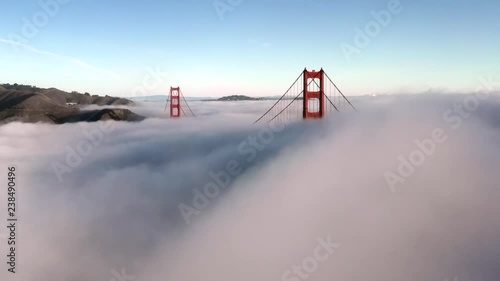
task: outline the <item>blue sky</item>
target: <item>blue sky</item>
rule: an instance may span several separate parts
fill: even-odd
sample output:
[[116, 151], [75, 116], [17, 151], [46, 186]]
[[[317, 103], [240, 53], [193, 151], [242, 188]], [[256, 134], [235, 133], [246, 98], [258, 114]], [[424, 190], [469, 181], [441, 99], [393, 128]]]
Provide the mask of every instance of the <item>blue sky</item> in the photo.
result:
[[[400, 0], [399, 14], [393, 13], [387, 7], [392, 0], [329, 1], [325, 0], [221, 0], [217, 2], [220, 9], [227, 8], [226, 12], [217, 11], [213, 0], [189, 0], [177, 1], [155, 0], [132, 1], [126, 0], [42, 0], [38, 1], [18, 0], [3, 0], [1, 6], [3, 11], [0, 24], [0, 82], [19, 83], [127, 97], [136, 94], [166, 94], [170, 86], [181, 86], [186, 96], [221, 96], [231, 94], [259, 96], [282, 94], [304, 68], [317, 69], [323, 67], [343, 91], [348, 95], [444, 91], [465, 92], [475, 90], [482, 76], [500, 80], [500, 4], [498, 0]], [[371, 23], [380, 26], [368, 36], [370, 44], [361, 47], [355, 44], [356, 29], [365, 30]], [[391, 19], [383, 26], [375, 21], [372, 11], [379, 12], [383, 10], [391, 14]], [[354, 46], [358, 51], [347, 58], [341, 46]], [[157, 79], [151, 79], [149, 72], [156, 72]], [[22, 43], [14, 47], [11, 41]], [[44, 9], [45, 3], [49, 3], [49, 9]]]

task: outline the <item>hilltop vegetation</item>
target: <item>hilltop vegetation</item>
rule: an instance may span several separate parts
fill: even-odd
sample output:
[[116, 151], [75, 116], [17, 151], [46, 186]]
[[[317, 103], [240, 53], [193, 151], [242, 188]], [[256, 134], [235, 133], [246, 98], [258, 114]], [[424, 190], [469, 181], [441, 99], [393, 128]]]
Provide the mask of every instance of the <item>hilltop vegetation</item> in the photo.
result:
[[111, 119], [121, 121], [139, 121], [145, 119], [141, 116], [137, 115], [128, 109], [112, 109], [108, 108], [99, 110], [81, 110], [80, 107], [88, 105], [111, 106], [121, 105], [134, 107], [135, 103], [127, 99], [113, 97], [107, 96], [103, 97], [86, 93], [82, 94], [77, 92], [66, 92], [54, 88], [44, 89], [29, 85], [9, 84], [0, 84], [0, 123], [6, 123], [15, 121], [32, 123], [43, 122], [58, 124], [83, 121], [88, 122]]
[[250, 97], [243, 95], [230, 95], [232, 96], [227, 96], [216, 99], [219, 101], [249, 101], [264, 100], [261, 98], [256, 98]]

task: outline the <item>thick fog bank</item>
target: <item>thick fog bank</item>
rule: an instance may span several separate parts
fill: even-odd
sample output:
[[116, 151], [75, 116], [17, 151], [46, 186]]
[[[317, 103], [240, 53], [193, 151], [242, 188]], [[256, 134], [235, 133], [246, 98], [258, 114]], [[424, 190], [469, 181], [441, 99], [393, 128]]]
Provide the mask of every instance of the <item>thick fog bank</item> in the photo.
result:
[[[16, 275], [7, 272], [7, 229], [0, 230], [1, 280], [36, 280], [66, 281], [151, 280], [194, 281], [198, 280], [239, 281], [298, 280], [339, 281], [393, 281], [496, 280], [500, 274], [500, 204], [500, 104], [498, 96], [458, 95], [363, 97], [352, 99], [359, 111], [343, 114], [327, 120], [302, 122], [284, 125], [252, 124], [273, 102], [245, 102], [241, 103], [201, 102], [191, 103], [197, 118], [166, 120], [162, 103], [145, 103], [136, 112], [151, 118], [139, 123], [104, 123], [55, 125], [11, 123], [0, 127], [0, 166], [6, 184], [7, 167], [16, 167], [18, 214]], [[7, 193], [5, 189], [0, 194], [0, 221], [6, 222]]]

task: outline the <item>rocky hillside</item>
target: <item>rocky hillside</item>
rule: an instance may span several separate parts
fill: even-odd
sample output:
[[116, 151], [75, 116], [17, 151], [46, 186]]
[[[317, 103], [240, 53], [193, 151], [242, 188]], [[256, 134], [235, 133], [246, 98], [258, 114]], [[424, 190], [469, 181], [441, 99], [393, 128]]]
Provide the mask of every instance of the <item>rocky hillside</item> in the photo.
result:
[[5, 90], [16, 91], [26, 93], [30, 93], [41, 94], [46, 96], [54, 102], [60, 105], [64, 106], [68, 104], [82, 105], [97, 105], [101, 106], [110, 105], [118, 105], [133, 106], [136, 104], [132, 101], [127, 99], [111, 97], [106, 95], [105, 97], [100, 96], [96, 95], [90, 95], [89, 93], [67, 92], [59, 90], [55, 88], [43, 89], [36, 87], [27, 85], [9, 84], [0, 84], [0, 87]]
[[69, 93], [54, 88], [46, 89], [42, 89], [32, 86], [4, 84], [0, 86], [0, 123], [6, 123], [15, 121], [32, 123], [41, 122], [60, 124], [71, 122], [93, 122], [101, 120], [134, 121], [140, 121], [145, 118], [138, 115], [127, 109], [118, 109], [108, 108], [100, 110], [80, 110], [81, 106], [89, 105], [112, 106], [119, 105], [132, 106], [136, 103], [126, 99], [107, 96], [103, 97], [89, 94], [82, 94], [75, 92]]

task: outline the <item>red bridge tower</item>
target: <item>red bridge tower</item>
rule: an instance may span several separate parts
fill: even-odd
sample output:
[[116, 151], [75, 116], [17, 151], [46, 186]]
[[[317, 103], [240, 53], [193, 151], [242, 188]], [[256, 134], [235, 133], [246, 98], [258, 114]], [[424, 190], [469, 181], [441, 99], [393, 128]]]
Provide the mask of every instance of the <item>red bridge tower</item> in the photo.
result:
[[303, 119], [319, 119], [324, 117], [325, 107], [325, 97], [324, 80], [325, 74], [322, 68], [319, 72], [313, 71], [309, 71], [308, 72], [306, 68], [303, 73], [304, 84], [303, 113]]
[[170, 117], [173, 118], [179, 118], [181, 115], [180, 95], [180, 87], [174, 88], [175, 87], [171, 87], [170, 92], [170, 98], [169, 96], [170, 102]]

